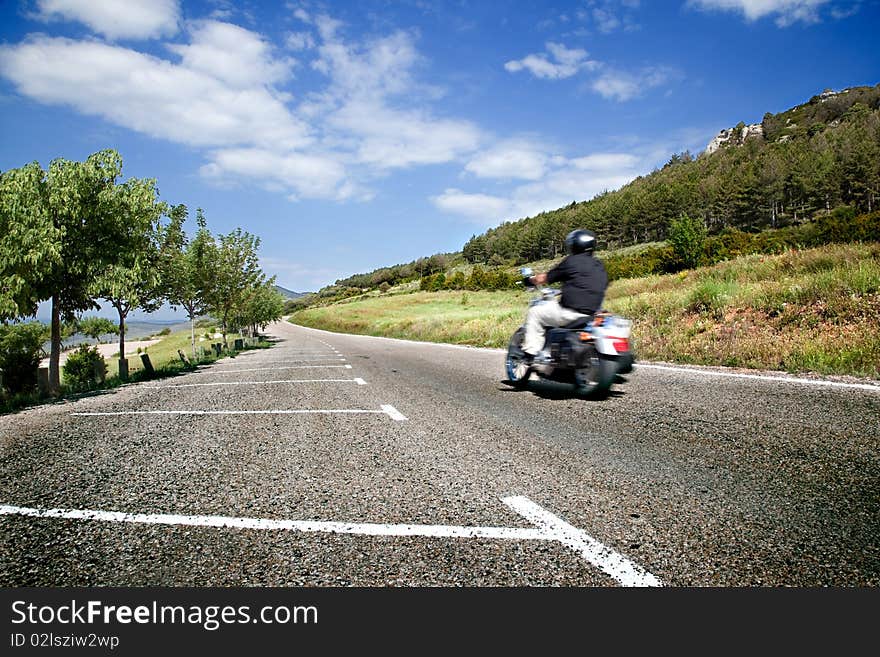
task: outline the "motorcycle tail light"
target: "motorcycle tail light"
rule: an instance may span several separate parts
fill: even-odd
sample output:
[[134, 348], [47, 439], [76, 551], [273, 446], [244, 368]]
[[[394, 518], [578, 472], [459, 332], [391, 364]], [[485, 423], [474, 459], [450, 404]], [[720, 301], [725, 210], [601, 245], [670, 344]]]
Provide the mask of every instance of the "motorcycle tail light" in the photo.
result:
[[616, 351], [620, 353], [629, 351], [629, 343], [627, 339], [616, 338], [612, 340], [612, 344]]

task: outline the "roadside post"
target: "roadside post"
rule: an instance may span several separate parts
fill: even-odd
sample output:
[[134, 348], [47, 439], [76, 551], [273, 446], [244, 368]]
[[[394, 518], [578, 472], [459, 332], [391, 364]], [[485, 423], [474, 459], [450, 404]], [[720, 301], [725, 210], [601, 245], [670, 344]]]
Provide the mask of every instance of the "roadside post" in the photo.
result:
[[129, 365], [127, 358], [121, 357], [118, 361], [118, 375], [121, 380], [128, 380], [129, 369], [128, 365]]
[[149, 376], [152, 376], [155, 372], [148, 354], [143, 352], [140, 356], [145, 370]]
[[47, 393], [49, 389], [49, 372], [47, 367], [41, 367], [38, 369], [37, 376], [38, 390], [42, 393]]

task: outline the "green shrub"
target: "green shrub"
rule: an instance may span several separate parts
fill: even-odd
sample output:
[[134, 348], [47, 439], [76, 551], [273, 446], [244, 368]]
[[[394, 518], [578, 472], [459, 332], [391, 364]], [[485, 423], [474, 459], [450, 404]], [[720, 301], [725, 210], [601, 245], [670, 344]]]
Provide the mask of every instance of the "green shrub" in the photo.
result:
[[37, 373], [41, 359], [44, 355], [42, 345], [48, 338], [47, 328], [41, 322], [30, 322], [20, 324], [0, 325], [0, 369], [3, 373], [3, 385], [10, 394], [15, 394], [35, 389], [37, 382]]
[[733, 283], [711, 280], [706, 280], [697, 285], [691, 293], [689, 297], [687, 306], [690, 311], [702, 313], [710, 313], [719, 318], [723, 315], [723, 310], [729, 303], [734, 295], [736, 287]]
[[704, 245], [707, 235], [707, 228], [701, 219], [684, 214], [669, 223], [668, 241], [672, 246], [676, 256], [685, 268], [693, 268], [700, 265], [703, 253]]
[[106, 376], [107, 370], [104, 359], [97, 348], [83, 344], [68, 356], [63, 368], [65, 383], [72, 388], [79, 389], [89, 388], [96, 383], [103, 382]]

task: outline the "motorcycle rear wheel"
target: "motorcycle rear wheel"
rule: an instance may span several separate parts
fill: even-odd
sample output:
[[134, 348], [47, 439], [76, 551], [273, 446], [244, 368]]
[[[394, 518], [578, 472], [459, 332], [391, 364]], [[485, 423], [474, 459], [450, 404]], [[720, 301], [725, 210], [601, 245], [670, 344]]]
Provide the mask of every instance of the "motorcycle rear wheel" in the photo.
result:
[[578, 368], [574, 370], [575, 384], [580, 394], [592, 397], [598, 397], [607, 393], [614, 381], [617, 373], [617, 366], [615, 362], [600, 357], [597, 353], [592, 354], [586, 367]]
[[525, 331], [521, 328], [515, 332], [510, 341], [506, 359], [506, 370], [509, 382], [515, 387], [520, 388], [524, 388], [527, 384], [532, 372], [530, 365], [525, 362], [525, 354], [522, 349], [522, 345]]

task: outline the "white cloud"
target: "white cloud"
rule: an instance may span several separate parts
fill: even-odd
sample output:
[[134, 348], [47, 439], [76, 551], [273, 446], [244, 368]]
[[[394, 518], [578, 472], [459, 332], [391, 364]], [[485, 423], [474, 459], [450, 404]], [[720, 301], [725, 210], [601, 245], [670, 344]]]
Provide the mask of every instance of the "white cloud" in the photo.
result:
[[209, 163], [202, 167], [201, 174], [207, 178], [222, 182], [232, 179], [246, 178], [261, 182], [262, 186], [285, 191], [297, 198], [317, 198], [345, 200], [355, 195], [357, 190], [346, 183], [346, 169], [332, 154], [290, 152], [280, 153], [267, 148], [227, 148], [213, 151], [209, 157]]
[[287, 48], [296, 51], [308, 50], [315, 47], [315, 40], [311, 33], [307, 32], [295, 32], [287, 35], [285, 42]]
[[[400, 32], [362, 44], [348, 44], [338, 37], [339, 23], [321, 31], [324, 40], [318, 48], [320, 57], [312, 64], [316, 70], [328, 76], [330, 84], [327, 90], [311, 99], [302, 109], [310, 116], [324, 116], [330, 140], [354, 142], [355, 161], [382, 169], [452, 161], [477, 148], [481, 139], [481, 132], [469, 121], [437, 117], [418, 98], [428, 93], [415, 83], [411, 70], [422, 62], [409, 33]], [[320, 16], [315, 21], [320, 25], [328, 25], [332, 20]], [[403, 99], [406, 107], [399, 107], [399, 99]]]
[[600, 61], [589, 59], [587, 51], [580, 49], [571, 49], [549, 41], [546, 45], [548, 53], [531, 54], [520, 60], [507, 61], [504, 69], [514, 73], [527, 69], [535, 77], [554, 80], [567, 78], [575, 75], [582, 71], [599, 71], [598, 75], [589, 84], [589, 88], [598, 93], [605, 98], [620, 101], [627, 101], [642, 95], [646, 90], [663, 85], [681, 75], [669, 67], [657, 66], [649, 67], [637, 72], [622, 71], [609, 68]]
[[128, 49], [97, 42], [35, 36], [18, 45], [0, 47], [0, 73], [15, 84], [20, 93], [44, 103], [68, 105], [85, 114], [100, 116], [116, 124], [148, 135], [195, 146], [258, 144], [289, 148], [302, 147], [310, 142], [309, 128], [289, 112], [284, 103], [264, 87], [238, 88], [228, 82], [237, 79], [237, 70], [215, 67], [212, 72], [190, 68]]
[[191, 27], [191, 43], [184, 45], [168, 45], [169, 49], [180, 56], [183, 68], [208, 75], [238, 89], [250, 88], [277, 83], [289, 77], [293, 64], [292, 60], [281, 60], [273, 58], [270, 45], [257, 34], [233, 24], [209, 20], [193, 23]]
[[441, 209], [447, 212], [464, 216], [480, 224], [491, 225], [498, 223], [501, 219], [509, 214], [511, 204], [509, 200], [500, 197], [483, 194], [469, 193], [453, 188], [448, 188], [441, 195], [430, 197], [431, 202]]
[[614, 70], [606, 70], [591, 83], [591, 88], [605, 98], [620, 101], [627, 101], [642, 95], [646, 90], [663, 85], [679, 75], [671, 69], [660, 67], [650, 67], [638, 72], [630, 72]]
[[37, 0], [37, 17], [43, 20], [68, 20], [82, 23], [98, 34], [102, 34], [110, 39], [145, 39], [171, 35], [177, 33], [180, 20], [180, 9], [178, 0]]
[[505, 63], [505, 70], [515, 73], [526, 69], [536, 77], [546, 79], [563, 79], [573, 76], [583, 69], [592, 70], [599, 66], [597, 62], [588, 59], [588, 52], [582, 49], [570, 49], [560, 43], [548, 42], [546, 45], [547, 53], [530, 54], [520, 60], [512, 60]]
[[279, 55], [264, 36], [236, 25], [209, 19], [188, 23], [184, 42], [167, 44], [168, 59], [95, 39], [78, 40], [35, 34], [13, 45], [0, 45], [0, 74], [15, 86], [18, 93], [40, 103], [66, 106], [149, 136], [207, 149], [200, 175], [218, 184], [238, 184], [245, 181], [286, 194], [290, 198], [365, 199], [373, 195], [367, 186], [390, 169], [463, 161], [485, 141], [482, 132], [470, 121], [438, 115], [432, 107], [441, 90], [419, 84], [414, 73], [425, 63], [416, 47], [414, 34], [400, 31], [367, 41], [347, 41], [343, 36], [343, 24], [328, 16], [299, 14], [318, 30], [288, 38], [288, 47], [312, 47], [314, 70], [327, 76], [317, 91], [304, 90], [293, 103], [295, 60]]
[[799, 21], [807, 23], [819, 22], [819, 9], [824, 5], [828, 4], [829, 0], [689, 0], [689, 5], [706, 10], [734, 11], [742, 14], [749, 21], [755, 21], [768, 16], [775, 16], [777, 25], [785, 27]]
[[481, 178], [513, 178], [531, 180], [537, 180], [543, 177], [551, 157], [542, 150], [540, 146], [523, 140], [510, 140], [496, 144], [491, 148], [479, 153], [466, 164], [465, 170]]
[[448, 189], [441, 195], [430, 197], [430, 201], [437, 207], [446, 212], [459, 215], [486, 226], [496, 225], [504, 221], [518, 219], [561, 207], [575, 201], [587, 200], [604, 191], [617, 189], [633, 179], [649, 167], [647, 157], [633, 153], [609, 153], [599, 152], [571, 159], [556, 155], [544, 154], [542, 159], [546, 170], [544, 175], [527, 183], [515, 186], [505, 195], [463, 191], [458, 189]]
[[639, 8], [640, 2], [636, 0], [586, 0], [583, 7], [577, 10], [575, 15], [581, 21], [588, 25], [592, 25], [595, 29], [604, 34], [609, 34], [618, 30], [631, 31], [639, 28], [634, 16], [635, 10]]

